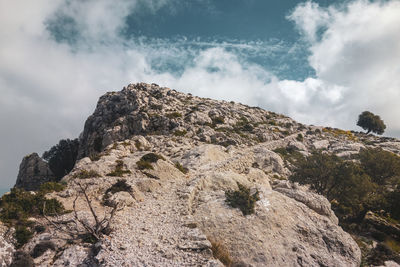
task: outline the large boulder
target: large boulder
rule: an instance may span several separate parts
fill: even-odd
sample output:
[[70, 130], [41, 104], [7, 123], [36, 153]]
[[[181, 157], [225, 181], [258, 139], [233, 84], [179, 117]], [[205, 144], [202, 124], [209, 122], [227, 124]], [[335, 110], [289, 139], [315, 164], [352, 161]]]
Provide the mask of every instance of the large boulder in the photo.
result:
[[302, 203], [277, 192], [267, 191], [261, 195], [261, 200], [257, 202], [256, 213], [244, 217], [240, 210], [229, 207], [225, 202], [225, 198], [222, 193], [203, 202], [194, 210], [194, 216], [200, 229], [207, 235], [226, 244], [234, 261], [248, 264], [243, 266], [354, 266], [360, 266], [361, 252], [355, 241], [336, 224], [327, 217], [319, 214]]
[[15, 187], [20, 188], [27, 190], [38, 190], [41, 184], [50, 181], [54, 180], [55, 178], [48, 165], [49, 164], [39, 157], [37, 153], [32, 153], [32, 154], [25, 156], [22, 161], [20, 165], [19, 171]]
[[[359, 266], [361, 259], [361, 252], [357, 244], [348, 233], [344, 232], [338, 224], [338, 220], [330, 208], [329, 202], [323, 197], [296, 187], [288, 186], [275, 186], [280, 192], [272, 190], [260, 184], [251, 185], [247, 176], [230, 173], [222, 173], [218, 175], [205, 173], [203, 179], [199, 179], [198, 183], [190, 202], [190, 210], [199, 228], [208, 236], [226, 245], [234, 261], [246, 266]], [[237, 176], [241, 178], [240, 182], [250, 187], [253, 193], [258, 188], [260, 200], [256, 202], [255, 213], [250, 215], [244, 216], [240, 210], [227, 205], [224, 191], [228, 188], [234, 188], [234, 184], [238, 181]]]

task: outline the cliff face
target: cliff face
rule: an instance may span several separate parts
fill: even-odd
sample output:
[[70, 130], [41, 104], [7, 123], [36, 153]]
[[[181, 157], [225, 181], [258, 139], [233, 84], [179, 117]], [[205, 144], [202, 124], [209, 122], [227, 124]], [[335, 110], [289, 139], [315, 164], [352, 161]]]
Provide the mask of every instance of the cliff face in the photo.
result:
[[268, 127], [268, 123], [275, 123], [281, 126], [292, 124], [286, 130], [290, 133], [302, 126], [288, 118], [257, 108], [250, 108], [245, 105], [196, 97], [158, 86], [154, 84], [150, 85], [142, 83], [128, 86], [121, 91], [108, 93], [100, 98], [95, 111], [87, 120], [80, 141], [80, 149], [79, 154], [80, 158], [100, 152], [107, 146], [116, 141], [121, 141], [136, 135], [169, 135], [176, 136], [183, 135], [198, 141], [206, 142], [226, 146], [243, 144], [250, 145], [285, 136]]
[[55, 178], [48, 165], [43, 159], [39, 157], [37, 153], [32, 153], [32, 154], [25, 156], [22, 161], [20, 165], [18, 176], [16, 182], [15, 187], [19, 188], [23, 188], [27, 190], [38, 190], [41, 184], [46, 182], [51, 181]]
[[[347, 159], [366, 147], [373, 146], [400, 153], [400, 142], [394, 139], [376, 137], [313, 126], [307, 126], [281, 115], [236, 103], [200, 98], [155, 85], [137, 84], [128, 86], [121, 91], [108, 93], [101, 97], [93, 114], [87, 120], [80, 138], [79, 159], [71, 173], [62, 178], [68, 185], [64, 191], [50, 194], [62, 202], [66, 208], [77, 212], [65, 214], [56, 219], [36, 218], [37, 222], [46, 226], [46, 231], [38, 234], [21, 249], [29, 254], [42, 240], [51, 240], [57, 248], [35, 258], [36, 264], [42, 266], [76, 266], [83, 263], [92, 266], [223, 266], [211, 251], [219, 243], [224, 244], [235, 266], [359, 266], [361, 259], [360, 249], [350, 235], [342, 230], [328, 200], [322, 196], [309, 191], [306, 187], [290, 183], [286, 179], [291, 174], [290, 163], [277, 153], [277, 149], [288, 149], [307, 156], [315, 149], [321, 149]], [[118, 207], [110, 225], [112, 230], [102, 234], [94, 245], [78, 242], [67, 242], [71, 226], [68, 222], [84, 221], [78, 228], [85, 232], [85, 223], [92, 226], [96, 221], [81, 189], [86, 188], [86, 194], [96, 215], [110, 214], [114, 207]], [[240, 210], [227, 205], [225, 192], [238, 189], [238, 184], [244, 185], [253, 193], [258, 192], [259, 199], [255, 203], [254, 214], [244, 216]], [[125, 179], [131, 190], [112, 194], [108, 189], [120, 179]]]

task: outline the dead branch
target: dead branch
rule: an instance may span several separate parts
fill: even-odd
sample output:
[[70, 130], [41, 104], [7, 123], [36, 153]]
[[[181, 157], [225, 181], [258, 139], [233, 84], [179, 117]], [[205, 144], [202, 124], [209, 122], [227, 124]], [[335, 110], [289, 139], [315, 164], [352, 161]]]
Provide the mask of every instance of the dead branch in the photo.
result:
[[[80, 183], [76, 182], [80, 189], [77, 193], [75, 198], [73, 202], [73, 209], [74, 219], [65, 220], [61, 220], [57, 213], [55, 220], [50, 219], [45, 213], [45, 204], [44, 202], [43, 212], [44, 218], [56, 229], [63, 232], [67, 233], [71, 238], [76, 239], [83, 235], [88, 234], [92, 236], [98, 241], [103, 235], [110, 227], [113, 218], [117, 211], [121, 211], [116, 204], [111, 211], [108, 217], [105, 212], [103, 219], [99, 220], [95, 210], [92, 205], [89, 197], [87, 193], [88, 185], [84, 186]], [[93, 225], [79, 217], [76, 205], [77, 201], [82, 194], [85, 201], [95, 222]], [[84, 231], [79, 230], [79, 224], [83, 227]], [[72, 222], [76, 226], [74, 227], [69, 226]], [[67, 229], [65, 229], [60, 225], [64, 225]]]

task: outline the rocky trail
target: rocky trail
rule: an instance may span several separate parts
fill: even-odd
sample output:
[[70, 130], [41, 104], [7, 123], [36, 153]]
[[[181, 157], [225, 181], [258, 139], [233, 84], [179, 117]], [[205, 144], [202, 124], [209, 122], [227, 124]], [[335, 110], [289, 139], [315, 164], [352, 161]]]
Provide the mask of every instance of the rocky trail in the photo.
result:
[[207, 239], [199, 230], [188, 225], [184, 215], [187, 211], [187, 204], [179, 196], [177, 192], [181, 188], [185, 186], [185, 181], [171, 181], [164, 185], [163, 187], [157, 194], [145, 196], [144, 201], [135, 204], [134, 207], [128, 207], [119, 213], [114, 223], [118, 227], [102, 245], [107, 248], [97, 256], [101, 264], [103, 258], [107, 264], [101, 266], [219, 266], [215, 260], [211, 258], [209, 249], [211, 245]]

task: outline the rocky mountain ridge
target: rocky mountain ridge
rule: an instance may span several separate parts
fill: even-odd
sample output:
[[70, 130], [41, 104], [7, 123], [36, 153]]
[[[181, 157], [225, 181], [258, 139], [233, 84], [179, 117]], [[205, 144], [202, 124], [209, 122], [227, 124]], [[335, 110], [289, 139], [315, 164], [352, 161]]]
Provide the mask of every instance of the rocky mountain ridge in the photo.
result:
[[[200, 98], [156, 85], [140, 83], [129, 85], [120, 92], [110, 92], [100, 98], [95, 111], [87, 120], [79, 140], [78, 159], [73, 170], [61, 179], [67, 186], [63, 191], [47, 194], [63, 203], [66, 209], [78, 211], [60, 215], [56, 218], [40, 217], [32, 219], [36, 224], [45, 226], [45, 231], [36, 234], [20, 250], [30, 255], [40, 242], [51, 241], [55, 246], [31, 260], [38, 266], [222, 266], [222, 259], [215, 256], [215, 244], [223, 244], [232, 259], [231, 266], [361, 266], [361, 251], [354, 239], [341, 228], [328, 200], [303, 186], [289, 182], [292, 162], [279, 153], [280, 148], [308, 156], [313, 150], [322, 150], [348, 160], [367, 147], [378, 147], [400, 154], [400, 141], [336, 129], [304, 125], [282, 115], [237, 103]], [[110, 233], [104, 233], [94, 244], [68, 241], [68, 223], [80, 218], [92, 226], [96, 220], [82, 193], [82, 185], [96, 214], [108, 214], [118, 207], [112, 220]], [[52, 180], [50, 176], [40, 176], [50, 168], [34, 154], [22, 162], [16, 186], [30, 190], [39, 188], [35, 177], [42, 177], [39, 183]], [[255, 204], [255, 213], [247, 216], [226, 204], [226, 191], [238, 190], [238, 184], [244, 185], [260, 195]], [[12, 238], [2, 238], [1, 242], [7, 250], [1, 251], [4, 265], [11, 263], [14, 250], [8, 245], [13, 242]], [[106, 191], [123, 178], [131, 188], [130, 192], [119, 191], [112, 195]], [[143, 158], [150, 154], [160, 156], [152, 162], [143, 162]], [[105, 194], [110, 205], [104, 205]], [[387, 265], [396, 263], [387, 261]]]

